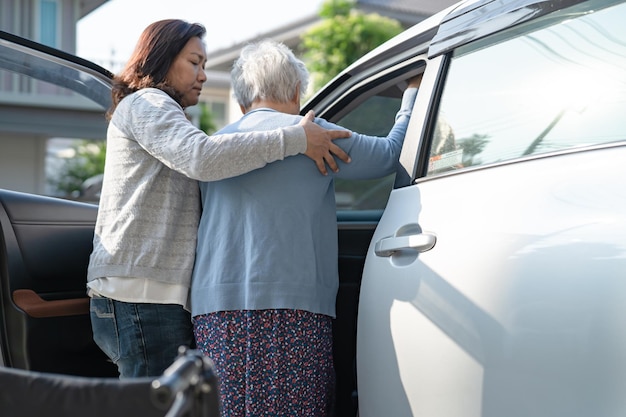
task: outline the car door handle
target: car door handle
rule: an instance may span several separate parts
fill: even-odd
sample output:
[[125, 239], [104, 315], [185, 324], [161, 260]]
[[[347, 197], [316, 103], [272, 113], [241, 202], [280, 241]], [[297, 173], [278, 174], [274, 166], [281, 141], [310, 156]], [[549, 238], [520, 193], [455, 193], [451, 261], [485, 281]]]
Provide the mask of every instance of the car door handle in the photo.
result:
[[375, 246], [375, 255], [382, 257], [388, 257], [401, 250], [413, 250], [419, 252], [424, 252], [433, 248], [436, 242], [436, 236], [428, 233], [420, 233], [406, 236], [397, 236], [379, 239]]

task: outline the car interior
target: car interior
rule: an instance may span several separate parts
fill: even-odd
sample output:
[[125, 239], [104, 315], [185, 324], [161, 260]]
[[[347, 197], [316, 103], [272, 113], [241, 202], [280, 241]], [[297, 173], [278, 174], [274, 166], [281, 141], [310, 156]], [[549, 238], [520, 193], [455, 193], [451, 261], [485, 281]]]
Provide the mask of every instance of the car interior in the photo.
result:
[[100, 350], [92, 339], [89, 312], [89, 305], [85, 284], [86, 273], [92, 242], [97, 206], [89, 204], [4, 190], [0, 190], [0, 301], [2, 305], [0, 315], [3, 361], [5, 366], [35, 371], [87, 376], [117, 376], [117, 369]]

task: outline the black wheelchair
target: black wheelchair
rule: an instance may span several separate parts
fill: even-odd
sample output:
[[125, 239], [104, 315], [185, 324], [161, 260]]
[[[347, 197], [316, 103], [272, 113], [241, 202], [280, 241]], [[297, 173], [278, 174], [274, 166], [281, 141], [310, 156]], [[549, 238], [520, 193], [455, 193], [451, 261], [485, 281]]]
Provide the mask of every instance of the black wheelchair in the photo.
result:
[[177, 358], [159, 378], [134, 378], [128, 379], [84, 377], [27, 371], [19, 369], [0, 367], [0, 416], [5, 417], [86, 417], [220, 417], [218, 380], [212, 362], [198, 351], [181, 347]]

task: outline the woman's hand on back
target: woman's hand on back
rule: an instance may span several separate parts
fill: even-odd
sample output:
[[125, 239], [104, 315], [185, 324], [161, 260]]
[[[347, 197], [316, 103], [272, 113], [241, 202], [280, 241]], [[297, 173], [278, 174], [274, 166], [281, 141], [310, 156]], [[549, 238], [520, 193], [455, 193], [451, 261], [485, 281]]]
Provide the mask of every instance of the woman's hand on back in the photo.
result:
[[307, 141], [307, 148], [305, 154], [315, 162], [319, 170], [323, 175], [327, 175], [327, 164], [333, 172], [338, 172], [338, 165], [334, 158], [336, 157], [347, 163], [351, 161], [349, 155], [332, 142], [336, 139], [350, 137], [351, 132], [347, 130], [331, 130], [325, 129], [318, 125], [314, 121], [314, 113], [311, 109], [303, 118], [300, 124], [305, 130]]

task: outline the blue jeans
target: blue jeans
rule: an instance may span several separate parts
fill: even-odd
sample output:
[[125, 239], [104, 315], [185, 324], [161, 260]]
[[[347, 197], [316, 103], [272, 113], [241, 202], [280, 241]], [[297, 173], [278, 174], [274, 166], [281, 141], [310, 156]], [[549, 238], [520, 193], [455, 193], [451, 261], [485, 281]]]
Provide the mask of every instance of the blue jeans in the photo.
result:
[[126, 303], [103, 297], [93, 297], [90, 302], [90, 313], [94, 339], [96, 343], [109, 358], [117, 365], [121, 378], [160, 376], [174, 361], [178, 354], [178, 348], [182, 345], [190, 348], [194, 347], [193, 328], [190, 315], [182, 306], [173, 304], [160, 304]]

